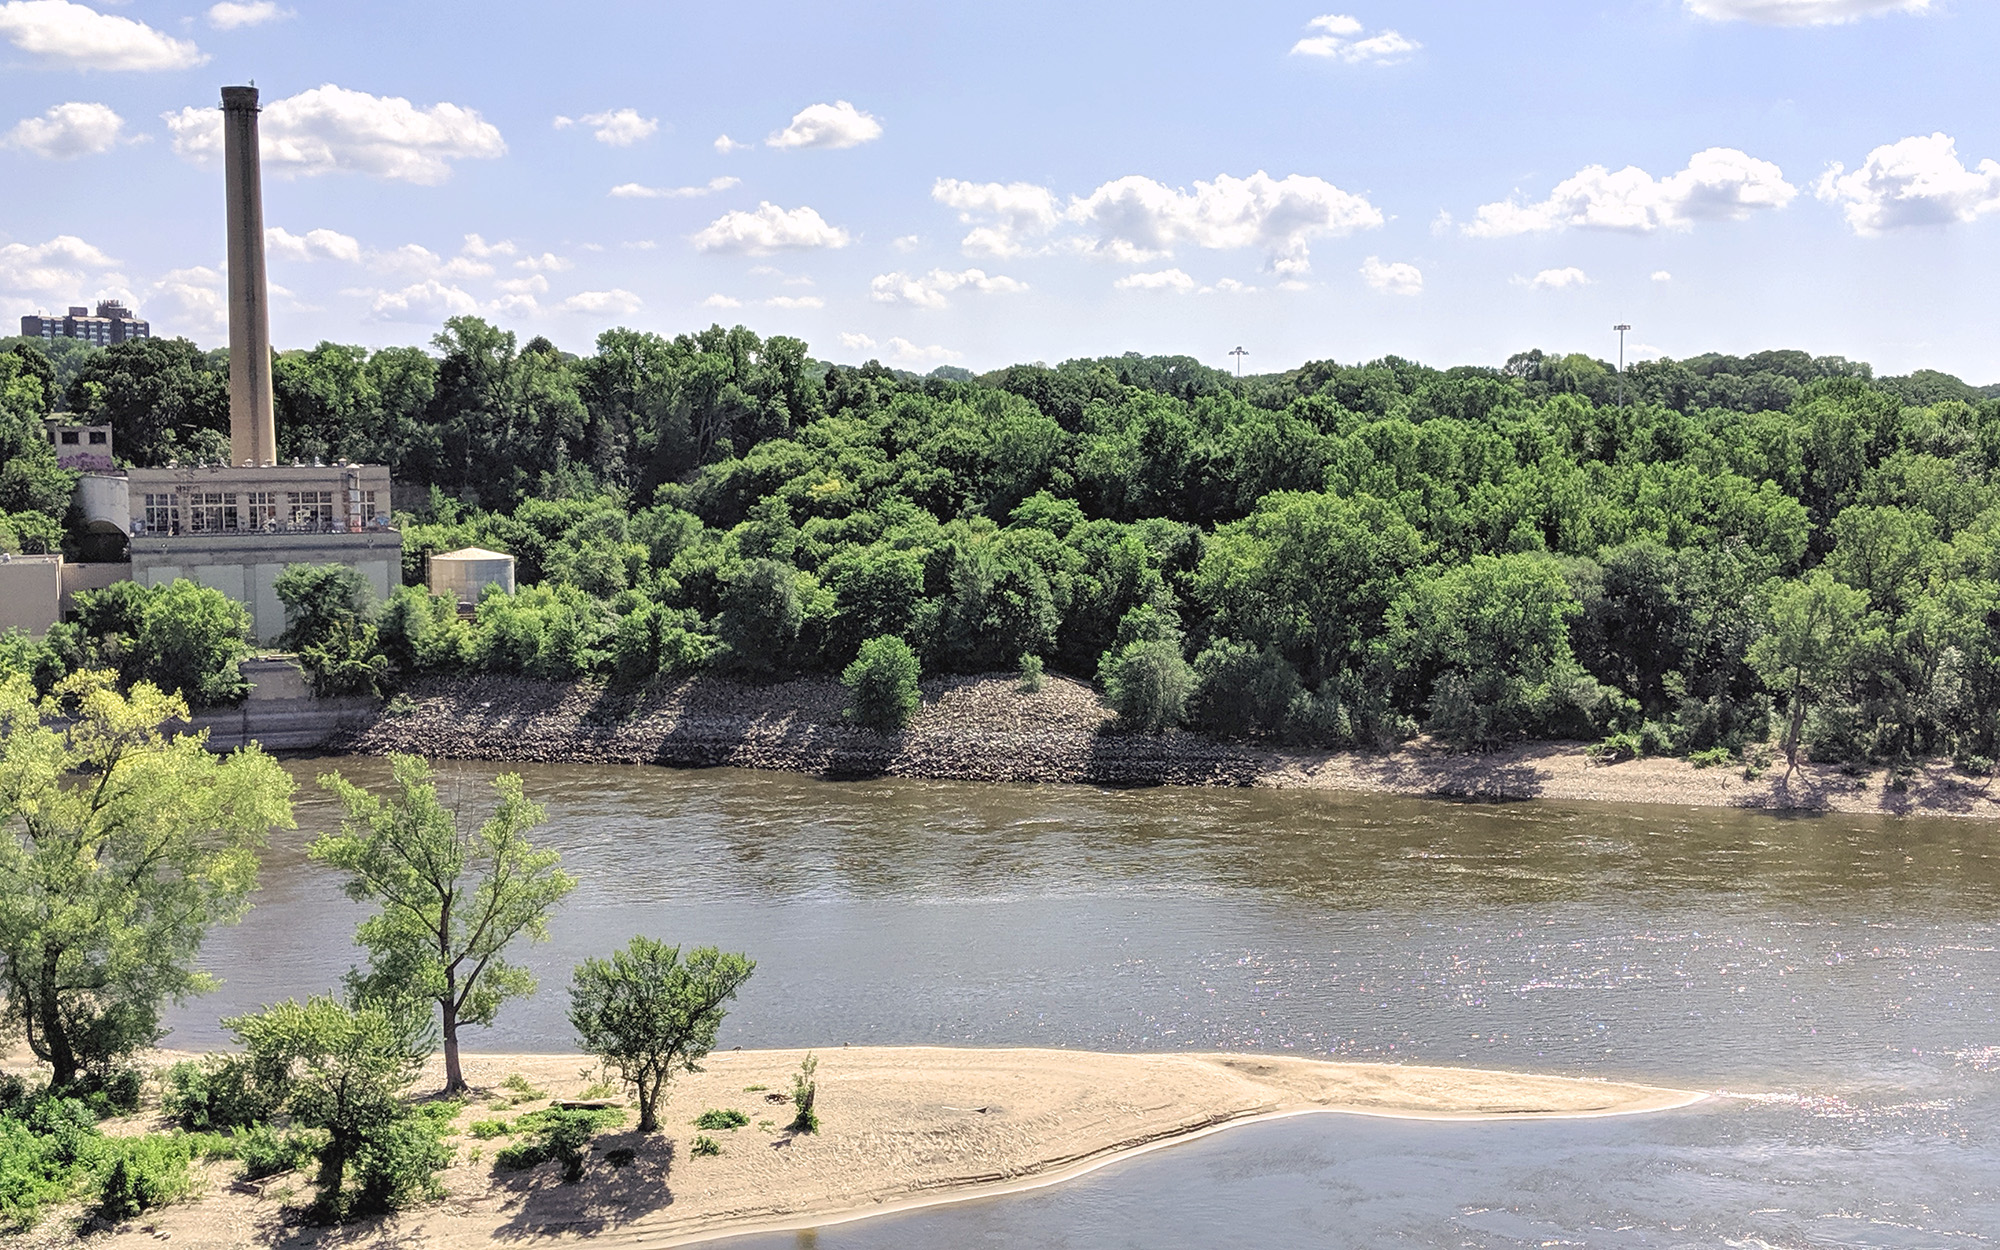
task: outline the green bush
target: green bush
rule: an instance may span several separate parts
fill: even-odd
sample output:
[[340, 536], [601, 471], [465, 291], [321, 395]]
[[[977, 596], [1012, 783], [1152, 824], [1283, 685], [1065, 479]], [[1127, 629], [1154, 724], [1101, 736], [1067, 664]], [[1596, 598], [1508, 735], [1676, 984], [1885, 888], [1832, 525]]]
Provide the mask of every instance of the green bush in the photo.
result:
[[721, 1146], [711, 1137], [704, 1135], [698, 1135], [692, 1140], [690, 1152], [692, 1157], [708, 1157], [719, 1156], [722, 1152]]
[[1132, 641], [1110, 658], [1101, 671], [1106, 699], [1125, 727], [1156, 735], [1182, 722], [1194, 679], [1177, 642], [1166, 639]]
[[155, 1135], [107, 1141], [97, 1208], [104, 1217], [114, 1220], [128, 1218], [186, 1197], [192, 1187], [189, 1140], [183, 1135], [159, 1136]]
[[442, 1197], [443, 1190], [435, 1174], [451, 1164], [453, 1152], [444, 1139], [449, 1129], [449, 1117], [425, 1113], [420, 1108], [417, 1113], [392, 1120], [371, 1133], [353, 1158], [353, 1170], [357, 1184], [347, 1210], [350, 1216], [363, 1217], [383, 1214]]
[[510, 1134], [513, 1130], [507, 1121], [497, 1118], [476, 1119], [470, 1123], [468, 1131], [475, 1139], [486, 1140]]
[[162, 1077], [162, 1112], [185, 1130], [200, 1131], [247, 1127], [268, 1119], [273, 1109], [270, 1098], [257, 1089], [247, 1063], [212, 1055], [198, 1060], [181, 1061], [168, 1068]]
[[854, 662], [846, 668], [841, 679], [850, 691], [849, 718], [856, 724], [884, 735], [902, 732], [920, 707], [920, 663], [915, 653], [901, 637], [881, 636], [864, 641]]
[[0, 1117], [0, 1226], [26, 1233], [37, 1225], [46, 1208], [69, 1198], [77, 1186], [72, 1159], [64, 1159], [56, 1143], [31, 1129], [25, 1122], [11, 1117]]
[[522, 1117], [515, 1122], [514, 1132], [531, 1135], [528, 1139], [503, 1148], [495, 1156], [496, 1167], [505, 1170], [525, 1170], [551, 1159], [561, 1161], [563, 1183], [574, 1183], [580, 1178], [589, 1140], [594, 1133], [622, 1122], [625, 1113], [617, 1109], [573, 1110], [548, 1108]]
[[1727, 766], [1735, 762], [1735, 754], [1727, 748], [1715, 747], [1706, 750], [1691, 752], [1687, 757], [1689, 763], [1696, 769]]
[[1042, 657], [1035, 655], [1024, 655], [1019, 664], [1017, 680], [1017, 688], [1022, 693], [1031, 694], [1040, 692], [1045, 687], [1045, 666]]
[[325, 1143], [323, 1134], [299, 1130], [283, 1131], [266, 1124], [259, 1124], [233, 1133], [234, 1156], [242, 1163], [245, 1179], [256, 1179], [301, 1169], [314, 1162]]
[[711, 1109], [704, 1112], [693, 1121], [693, 1127], [706, 1130], [732, 1130], [746, 1125], [750, 1122], [746, 1113], [733, 1109]]

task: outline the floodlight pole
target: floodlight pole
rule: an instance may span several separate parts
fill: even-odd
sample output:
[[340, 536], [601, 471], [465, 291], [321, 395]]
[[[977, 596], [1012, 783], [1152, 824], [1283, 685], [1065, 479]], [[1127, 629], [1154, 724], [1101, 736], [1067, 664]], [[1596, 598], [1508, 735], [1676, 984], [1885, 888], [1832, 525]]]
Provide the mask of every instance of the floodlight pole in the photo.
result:
[[1618, 386], [1618, 405], [1621, 409], [1625, 406], [1624, 385], [1625, 349], [1625, 334], [1633, 328], [1628, 324], [1618, 324], [1613, 327], [1619, 333]]
[[1228, 354], [1236, 358], [1237, 371], [1237, 377], [1241, 378], [1242, 358], [1248, 354], [1246, 349], [1240, 345]]

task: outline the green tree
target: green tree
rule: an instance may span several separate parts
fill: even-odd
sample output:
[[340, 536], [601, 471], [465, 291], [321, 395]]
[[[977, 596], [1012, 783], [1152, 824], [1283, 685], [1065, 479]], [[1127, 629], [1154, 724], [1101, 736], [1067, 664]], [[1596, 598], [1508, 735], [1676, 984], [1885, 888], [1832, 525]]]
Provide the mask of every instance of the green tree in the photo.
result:
[[712, 1050], [728, 1003], [750, 976], [755, 965], [748, 957], [708, 947], [692, 950], [682, 962], [680, 948], [640, 935], [608, 959], [588, 958], [576, 968], [572, 978], [570, 1018], [587, 1051], [618, 1070], [636, 1090], [640, 1110], [639, 1131], [658, 1130], [657, 1106], [668, 1084], [676, 1073], [700, 1071], [699, 1061]]
[[[450, 1161], [451, 1153], [403, 1100], [403, 1094], [432, 1050], [426, 1017], [394, 1002], [376, 1001], [350, 1007], [325, 996], [301, 1002], [294, 1000], [222, 1021], [244, 1047], [253, 1081], [294, 1124], [327, 1134], [317, 1153], [318, 1208], [323, 1217], [333, 1219], [388, 1210], [437, 1191], [434, 1173]], [[343, 1193], [350, 1165], [362, 1175], [359, 1195]]]
[[291, 780], [278, 764], [253, 746], [220, 758], [208, 752], [201, 735], [168, 735], [163, 726], [188, 714], [185, 702], [142, 682], [122, 697], [104, 672], [84, 672], [62, 680], [50, 695], [37, 700], [26, 676], [0, 680], [0, 965], [8, 1014], [23, 1025], [31, 1052], [52, 1067], [55, 1085], [69, 1085], [86, 1067], [98, 1069], [159, 1039], [161, 1006], [210, 989], [215, 979], [193, 965], [208, 929], [240, 918], [256, 879], [256, 851], [272, 827], [291, 827]]
[[1822, 568], [1803, 579], [1781, 583], [1772, 589], [1766, 616], [1767, 632], [1750, 646], [1746, 660], [1768, 689], [1788, 700], [1787, 716], [1780, 743], [1788, 761], [1788, 774], [1797, 768], [1799, 747], [1810, 708], [1839, 689], [1848, 676], [1849, 663], [1859, 647], [1879, 642], [1879, 627], [1869, 628], [1867, 591], [1844, 586]]
[[1180, 723], [1194, 685], [1194, 676], [1182, 654], [1179, 642], [1164, 638], [1134, 640], [1115, 653], [1100, 668], [1106, 699], [1126, 726], [1156, 735]]
[[363, 574], [351, 566], [292, 564], [275, 579], [274, 590], [285, 609], [287, 623], [278, 645], [297, 653], [316, 693], [325, 696], [376, 692], [389, 664], [379, 645], [377, 626], [370, 620], [375, 607], [373, 590]]
[[441, 805], [429, 765], [417, 756], [390, 756], [394, 793], [385, 801], [354, 785], [336, 772], [322, 775], [319, 782], [339, 799], [346, 813], [340, 832], [321, 835], [309, 848], [309, 858], [348, 874], [347, 894], [356, 901], [378, 903], [381, 909], [362, 923], [356, 939], [369, 951], [369, 967], [355, 982], [364, 999], [408, 997], [438, 1003], [449, 1094], [466, 1088], [460, 1064], [458, 1031], [461, 1025], [490, 1025], [504, 1001], [531, 993], [536, 983], [527, 970], [506, 960], [504, 951], [519, 938], [546, 940], [548, 915], [576, 886], [575, 878], [560, 869], [558, 852], [534, 848], [525, 835], [545, 820], [545, 810], [523, 797], [521, 777], [509, 773], [494, 780], [499, 809], [476, 830], [461, 829], [455, 814]]
[[729, 667], [754, 676], [769, 675], [783, 668], [804, 621], [805, 610], [795, 571], [790, 566], [767, 559], [746, 560], [726, 585], [717, 631], [726, 649], [722, 658]]
[[130, 679], [150, 682], [163, 689], [181, 691], [195, 707], [213, 706], [240, 698], [246, 688], [239, 664], [249, 657], [250, 622], [247, 609], [221, 592], [182, 578], [153, 589], [131, 655], [135, 662]]
[[917, 655], [901, 637], [880, 636], [862, 643], [856, 660], [843, 672], [842, 681], [850, 692], [849, 718], [859, 725], [884, 735], [902, 732], [920, 706], [920, 665]]
[[66, 407], [88, 422], [112, 424], [116, 454], [144, 468], [171, 461], [227, 461], [228, 398], [226, 358], [217, 362], [186, 339], [147, 338], [114, 345], [88, 358], [68, 386]]

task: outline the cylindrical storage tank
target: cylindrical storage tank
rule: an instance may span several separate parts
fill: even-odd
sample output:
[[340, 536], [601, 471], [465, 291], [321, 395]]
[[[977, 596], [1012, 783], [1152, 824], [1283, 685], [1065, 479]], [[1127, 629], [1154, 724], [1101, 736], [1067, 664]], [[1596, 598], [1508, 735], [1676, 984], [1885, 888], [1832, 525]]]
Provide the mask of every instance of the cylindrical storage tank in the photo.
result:
[[430, 556], [428, 571], [428, 585], [434, 593], [454, 595], [461, 604], [476, 604], [487, 585], [499, 585], [509, 596], [515, 592], [515, 557], [477, 547]]

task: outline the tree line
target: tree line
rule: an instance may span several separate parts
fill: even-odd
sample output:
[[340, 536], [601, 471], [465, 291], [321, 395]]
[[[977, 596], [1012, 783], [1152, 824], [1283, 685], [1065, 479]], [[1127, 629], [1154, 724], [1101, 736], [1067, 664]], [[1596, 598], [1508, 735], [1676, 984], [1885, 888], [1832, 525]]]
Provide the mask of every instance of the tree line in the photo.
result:
[[[1601, 360], [1526, 351], [1500, 367], [1435, 369], [1395, 358], [1239, 379], [1186, 358], [1131, 356], [928, 375], [817, 362], [798, 340], [718, 327], [674, 337], [610, 329], [585, 357], [461, 316], [423, 349], [321, 346], [276, 358], [281, 449], [286, 456], [387, 461], [399, 484], [407, 586], [385, 603], [354, 602], [299, 644], [320, 647], [329, 689], [467, 669], [644, 682], [711, 670], [753, 680], [850, 670], [871, 640], [897, 639], [926, 673], [980, 673], [1036, 665], [1098, 684], [1131, 727], [1378, 747], [1424, 732], [1475, 747], [1526, 737], [1602, 738], [1610, 752], [1669, 751], [1714, 758], [1769, 739], [1827, 760], [1952, 755], [1976, 770], [1993, 757], [2000, 710], [2000, 393], [1933, 372], [1877, 379], [1866, 364], [1792, 351], [1635, 363], [1621, 379]], [[138, 459], [182, 454], [226, 425], [225, 365], [176, 340], [146, 340], [74, 361], [63, 402], [114, 424], [121, 451]], [[484, 601], [469, 623], [420, 589], [429, 554], [475, 543], [515, 554], [523, 593]]]

